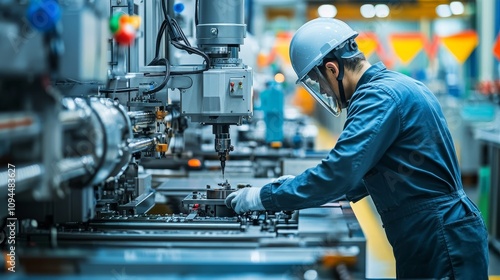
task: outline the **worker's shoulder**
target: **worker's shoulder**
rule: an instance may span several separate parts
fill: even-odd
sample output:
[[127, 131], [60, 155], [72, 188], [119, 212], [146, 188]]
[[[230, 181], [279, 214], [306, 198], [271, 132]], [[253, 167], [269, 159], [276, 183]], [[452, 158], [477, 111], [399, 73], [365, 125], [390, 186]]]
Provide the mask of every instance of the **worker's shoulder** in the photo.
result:
[[362, 95], [366, 95], [377, 94], [380, 98], [393, 99], [396, 103], [407, 102], [411, 102], [415, 94], [420, 94], [423, 92], [430, 92], [425, 85], [419, 81], [412, 78], [404, 74], [394, 71], [387, 70], [379, 72], [372, 77], [369, 82], [360, 87], [358, 90]]

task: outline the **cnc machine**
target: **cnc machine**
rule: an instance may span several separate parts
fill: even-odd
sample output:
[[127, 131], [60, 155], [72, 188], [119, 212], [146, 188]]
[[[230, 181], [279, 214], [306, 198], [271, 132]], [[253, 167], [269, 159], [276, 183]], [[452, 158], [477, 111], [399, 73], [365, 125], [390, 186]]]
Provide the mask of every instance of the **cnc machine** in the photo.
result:
[[[365, 238], [348, 202], [336, 201], [319, 208], [280, 212], [260, 211], [238, 215], [224, 205], [226, 196], [241, 188], [262, 186], [274, 178], [231, 177], [225, 171], [226, 162], [238, 148], [232, 145], [230, 129], [245, 123], [253, 117], [253, 71], [238, 56], [246, 35], [245, 10], [249, 5], [243, 0], [181, 0], [182, 7], [173, 1], [127, 1], [43, 0], [21, 1], [0, 1], [0, 102], [0, 191], [2, 227], [0, 243], [4, 259], [2, 280], [48, 275], [52, 278], [70, 279], [138, 277], [177, 279], [335, 279], [365, 278]], [[213, 154], [220, 162], [220, 169], [194, 177], [157, 177], [148, 169], [162, 169], [174, 165], [186, 155], [193, 156], [184, 146], [184, 134], [190, 123], [212, 127]], [[191, 8], [192, 19], [181, 23], [177, 20], [183, 7]], [[196, 58], [197, 63], [179, 63], [178, 53]], [[165, 208], [164, 200], [176, 198], [178, 203]]]

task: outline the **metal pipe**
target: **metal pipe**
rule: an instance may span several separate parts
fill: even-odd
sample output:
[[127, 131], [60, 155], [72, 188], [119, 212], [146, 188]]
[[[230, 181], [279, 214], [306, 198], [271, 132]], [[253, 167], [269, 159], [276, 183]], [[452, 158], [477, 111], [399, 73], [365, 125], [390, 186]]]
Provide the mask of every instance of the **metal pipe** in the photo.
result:
[[41, 127], [40, 120], [37, 115], [28, 113], [20, 112], [11, 112], [7, 113], [0, 114], [0, 138], [5, 139], [25, 138], [39, 134], [41, 131]]
[[139, 152], [140, 151], [150, 148], [156, 144], [156, 139], [154, 138], [136, 138], [138, 139], [134, 139], [128, 144], [128, 148], [131, 153]]
[[0, 194], [7, 194], [7, 191], [3, 191], [3, 189], [7, 189], [9, 183], [9, 179], [14, 179], [15, 185], [15, 192], [18, 193], [22, 192], [26, 190], [30, 187], [34, 187], [37, 185], [34, 183], [40, 181], [40, 178], [44, 172], [44, 167], [40, 164], [33, 164], [26, 166], [15, 166], [9, 173], [9, 169], [0, 171]]
[[66, 181], [70, 179], [84, 175], [88, 172], [87, 169], [88, 166], [94, 166], [94, 160], [92, 156], [88, 155], [76, 158], [66, 158], [59, 161], [57, 165], [61, 182]]

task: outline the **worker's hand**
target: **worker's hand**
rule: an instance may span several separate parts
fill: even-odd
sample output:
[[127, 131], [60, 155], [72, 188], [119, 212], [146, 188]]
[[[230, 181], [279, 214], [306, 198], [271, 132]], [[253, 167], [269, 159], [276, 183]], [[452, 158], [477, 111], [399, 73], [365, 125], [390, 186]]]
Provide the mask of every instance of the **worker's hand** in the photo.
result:
[[230, 194], [225, 200], [225, 203], [228, 208], [232, 208], [235, 212], [239, 214], [251, 211], [265, 210], [262, 204], [260, 196], [260, 192], [261, 188], [253, 187], [246, 187]]
[[281, 184], [288, 180], [289, 178], [290, 180], [295, 178], [295, 176], [291, 175], [284, 175], [280, 177], [279, 177], [272, 181], [272, 183], [277, 183]]

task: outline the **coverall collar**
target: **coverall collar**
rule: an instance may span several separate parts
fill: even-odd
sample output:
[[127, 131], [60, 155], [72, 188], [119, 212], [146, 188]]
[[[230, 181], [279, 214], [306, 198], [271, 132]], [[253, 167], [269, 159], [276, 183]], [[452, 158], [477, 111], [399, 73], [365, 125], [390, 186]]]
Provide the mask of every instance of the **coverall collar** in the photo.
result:
[[381, 71], [386, 70], [386, 66], [381, 62], [378, 62], [374, 64], [369, 68], [363, 74], [358, 82], [356, 86], [355, 91], [357, 91], [360, 86], [369, 82], [375, 74]]

